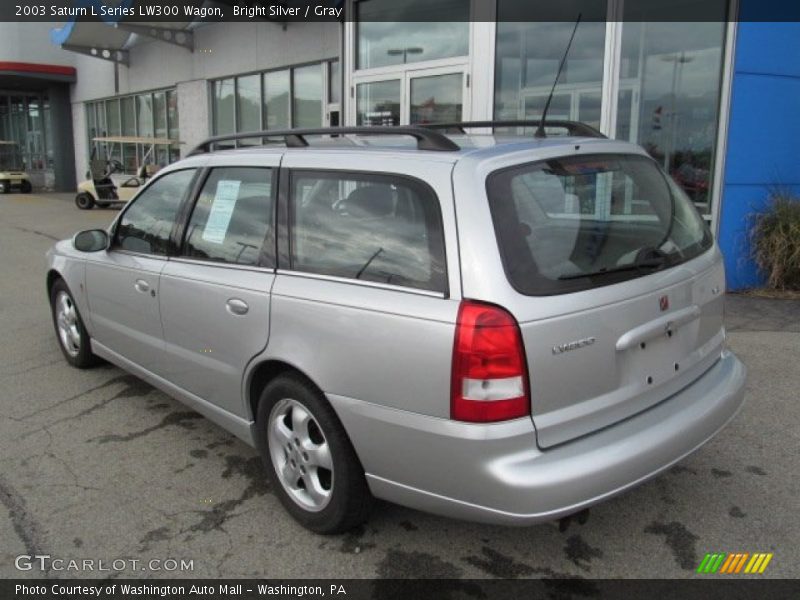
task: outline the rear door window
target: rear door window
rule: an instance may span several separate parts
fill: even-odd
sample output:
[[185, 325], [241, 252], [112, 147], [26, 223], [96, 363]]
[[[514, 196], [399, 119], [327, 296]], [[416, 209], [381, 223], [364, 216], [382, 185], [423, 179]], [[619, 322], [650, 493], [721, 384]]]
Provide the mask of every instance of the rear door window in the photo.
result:
[[272, 170], [268, 168], [246, 167], [226, 167], [213, 169], [204, 184], [187, 225], [182, 255], [190, 258], [244, 265], [258, 265], [267, 233], [271, 229], [273, 211]]
[[297, 271], [446, 293], [446, 276], [441, 216], [437, 198], [426, 184], [402, 176], [370, 174], [294, 171], [291, 176], [289, 209], [290, 215], [290, 254], [291, 268]]
[[494, 227], [504, 266], [510, 282], [519, 292], [529, 295], [548, 295], [588, 289], [644, 275], [691, 259], [711, 247], [711, 235], [690, 200], [649, 157], [634, 155], [585, 155], [552, 159], [518, 166], [493, 173], [487, 180], [487, 190]]

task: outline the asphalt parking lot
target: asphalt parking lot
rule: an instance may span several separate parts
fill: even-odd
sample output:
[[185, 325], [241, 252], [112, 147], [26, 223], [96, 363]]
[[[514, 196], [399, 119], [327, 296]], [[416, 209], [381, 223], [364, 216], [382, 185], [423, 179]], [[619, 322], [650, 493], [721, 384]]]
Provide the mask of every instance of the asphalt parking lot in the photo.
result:
[[[706, 552], [774, 552], [764, 577], [800, 577], [800, 518], [797, 511], [800, 492], [800, 302], [729, 296], [727, 310], [730, 344], [750, 369], [746, 405], [734, 422], [709, 444], [661, 477], [592, 509], [587, 524], [573, 523], [564, 533], [552, 524], [517, 529], [462, 523], [380, 502], [367, 526], [343, 536], [321, 537], [308, 532], [290, 520], [265, 482], [257, 453], [206, 419], [125, 372], [108, 365], [83, 372], [69, 367], [62, 358], [53, 331], [45, 289], [44, 253], [55, 240], [68, 237], [78, 230], [106, 225], [117, 214], [112, 210], [79, 211], [66, 195], [0, 195], [0, 475], [0, 577], [39, 577], [39, 571], [18, 571], [13, 564], [19, 554], [46, 554], [67, 559], [193, 559], [193, 572], [123, 572], [121, 576], [272, 577], [403, 577], [448, 578], [471, 577], [691, 577]], [[49, 572], [58, 577], [109, 576], [106, 572]]]

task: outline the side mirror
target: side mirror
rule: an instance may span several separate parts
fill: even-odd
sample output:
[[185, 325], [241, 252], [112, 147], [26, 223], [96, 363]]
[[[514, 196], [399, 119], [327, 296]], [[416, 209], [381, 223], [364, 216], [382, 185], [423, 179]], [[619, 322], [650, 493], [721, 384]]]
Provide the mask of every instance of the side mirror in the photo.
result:
[[108, 248], [109, 240], [108, 233], [102, 229], [93, 229], [80, 232], [75, 235], [72, 242], [75, 249], [81, 252], [97, 252]]

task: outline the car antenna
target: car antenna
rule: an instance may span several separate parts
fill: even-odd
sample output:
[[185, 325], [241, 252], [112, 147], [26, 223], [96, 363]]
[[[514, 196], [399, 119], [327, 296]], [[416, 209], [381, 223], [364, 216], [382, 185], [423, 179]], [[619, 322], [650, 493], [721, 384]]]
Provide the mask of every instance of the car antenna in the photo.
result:
[[545, 123], [552, 99], [560, 77], [567, 58], [577, 30], [582, 18], [582, 13], [579, 13], [572, 33], [564, 54], [562, 57], [550, 94], [547, 99], [541, 118], [539, 125], [534, 135], [537, 138], [546, 138]]

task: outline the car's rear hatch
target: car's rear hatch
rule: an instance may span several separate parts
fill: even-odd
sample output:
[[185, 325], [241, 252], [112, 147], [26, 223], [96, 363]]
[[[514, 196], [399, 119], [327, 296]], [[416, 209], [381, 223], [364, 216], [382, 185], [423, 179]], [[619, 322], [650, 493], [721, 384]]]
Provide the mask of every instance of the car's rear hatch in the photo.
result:
[[[723, 273], [719, 265], [672, 285], [658, 286], [659, 275], [647, 276], [653, 280], [653, 291], [633, 298], [574, 312], [569, 311], [570, 304], [583, 304], [579, 298], [565, 298], [563, 313], [520, 324], [529, 370], [532, 415], [540, 447], [549, 447], [605, 427], [645, 410], [689, 385], [718, 359], [724, 342], [723, 315]], [[597, 295], [593, 289], [572, 296]]]
[[723, 316], [724, 270], [709, 233], [690, 201], [649, 157], [619, 152], [558, 157], [497, 170], [487, 177], [487, 195], [505, 276], [515, 293], [498, 296], [498, 301], [514, 315], [520, 325], [529, 372], [531, 411], [540, 447], [550, 447], [603, 428], [643, 411], [687, 386], [718, 359], [724, 341]]

